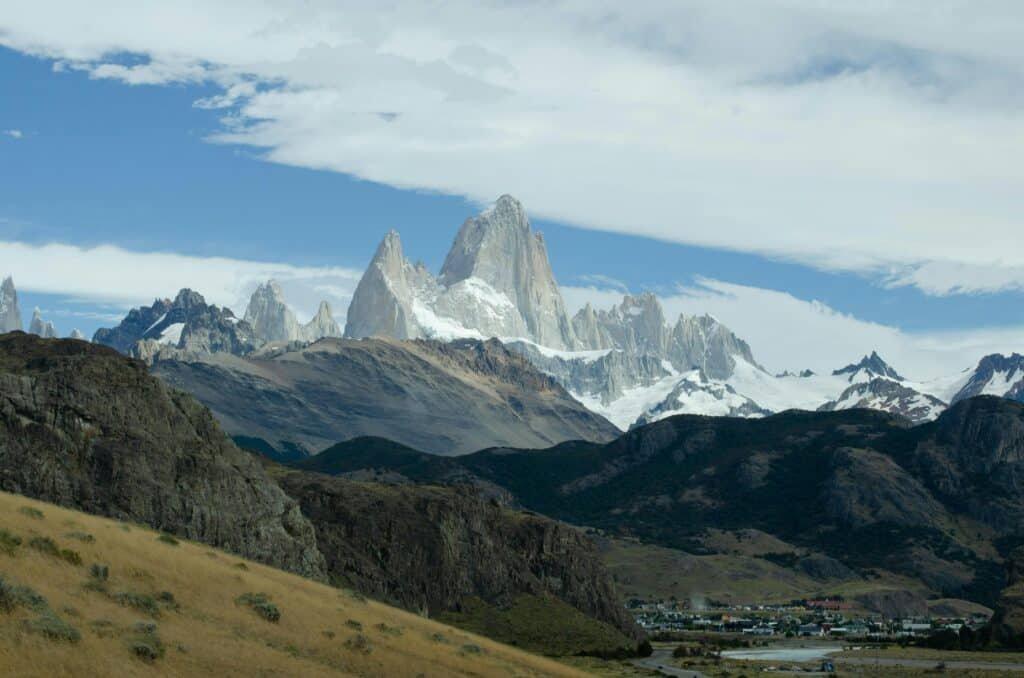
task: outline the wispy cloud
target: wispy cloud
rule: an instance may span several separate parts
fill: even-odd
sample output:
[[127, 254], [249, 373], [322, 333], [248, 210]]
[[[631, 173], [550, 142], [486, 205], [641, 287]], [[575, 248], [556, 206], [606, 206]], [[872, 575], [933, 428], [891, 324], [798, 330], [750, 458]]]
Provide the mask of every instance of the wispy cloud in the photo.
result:
[[12, 275], [19, 290], [55, 295], [93, 304], [109, 304], [121, 308], [152, 303], [154, 299], [172, 297], [182, 288], [189, 287], [203, 294], [209, 302], [232, 308], [238, 314], [243, 313], [251, 293], [259, 283], [274, 277], [281, 282], [290, 303], [301, 317], [308, 318], [314, 314], [320, 299], [327, 299], [337, 311], [346, 309], [362, 271], [337, 267], [302, 267], [278, 263], [249, 261], [220, 257], [198, 257], [172, 253], [136, 252], [109, 245], [87, 248], [64, 244], [30, 245], [18, 242], [0, 241], [0, 276]]
[[19, 129], [6, 129], [2, 131], [4, 135], [14, 139], [22, 139], [24, 136], [23, 132]]
[[933, 295], [1019, 288], [1024, 282], [1019, 195], [1024, 147], [1024, 6], [1015, 2], [822, 3], [815, 0], [783, 0], [737, 5], [710, 0], [676, 3], [557, 0], [543, 3], [373, 3], [315, 0], [299, 4], [231, 1], [175, 7], [152, 0], [129, 3], [38, 0], [0, 16], [0, 45], [57, 61], [61, 68], [133, 84], [206, 83], [218, 90], [194, 105], [225, 110], [224, 125], [210, 140], [259, 148], [269, 161], [341, 172], [399, 187], [431, 189], [487, 202], [503, 192], [515, 193], [538, 215], [585, 227], [782, 258], [829, 271], [856, 271], [890, 285], [913, 285]]

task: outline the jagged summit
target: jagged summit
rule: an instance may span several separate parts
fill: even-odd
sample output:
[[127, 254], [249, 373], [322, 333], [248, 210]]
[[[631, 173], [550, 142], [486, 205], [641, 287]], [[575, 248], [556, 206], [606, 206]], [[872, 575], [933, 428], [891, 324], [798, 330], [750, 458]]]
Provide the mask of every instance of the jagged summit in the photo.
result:
[[951, 399], [951, 405], [973, 397], [983, 395], [992, 395], [1024, 402], [1024, 357], [1016, 352], [1008, 356], [1001, 354], [992, 354], [982, 358], [975, 369], [968, 373], [967, 377]]
[[879, 356], [875, 350], [870, 355], [863, 358], [860, 362], [848, 365], [840, 369], [833, 371], [833, 376], [844, 376], [848, 375], [851, 382], [863, 371], [866, 375], [883, 377], [899, 381], [904, 381], [903, 377], [901, 376]]
[[294, 314], [285, 301], [283, 290], [276, 280], [271, 279], [257, 287], [250, 299], [244, 318], [252, 327], [257, 339], [264, 343], [282, 341], [288, 342], [299, 338], [299, 325]]
[[55, 326], [53, 322], [47, 321], [42, 317], [40, 308], [34, 308], [29, 328], [29, 333], [45, 338], [56, 338], [57, 335]]
[[20, 331], [24, 328], [18, 303], [17, 294], [12, 277], [9, 276], [5, 278], [0, 286], [0, 333], [4, 333], [12, 331]]
[[554, 349], [573, 349], [576, 343], [562, 297], [552, 274], [543, 238], [532, 231], [523, 206], [511, 196], [502, 196], [491, 208], [464, 221], [437, 279], [420, 263], [413, 265], [405, 257], [397, 231], [388, 231], [358, 285], [347, 315], [346, 337], [387, 336], [407, 338], [522, 337]]

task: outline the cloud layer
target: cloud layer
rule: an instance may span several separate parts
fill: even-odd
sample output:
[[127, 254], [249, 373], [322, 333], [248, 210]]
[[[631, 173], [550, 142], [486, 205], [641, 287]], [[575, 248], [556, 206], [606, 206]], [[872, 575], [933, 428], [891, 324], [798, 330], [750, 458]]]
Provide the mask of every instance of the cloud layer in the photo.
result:
[[39, 0], [5, 10], [0, 20], [0, 44], [55, 61], [56, 66], [134, 85], [207, 82], [220, 90], [195, 105], [224, 110], [223, 126], [211, 140], [257, 147], [273, 162], [338, 171], [396, 186], [438, 190], [485, 202], [506, 191], [517, 195], [539, 216], [587, 227], [789, 259], [825, 270], [858, 271], [889, 285], [913, 285], [933, 295], [1024, 288], [1024, 248], [1019, 247], [1024, 104], [1024, 6], [1014, 2], [821, 2], [804, 0], [747, 3], [586, 0], [421, 3], [404, 0], [370, 4], [352, 1], [168, 3], [153, 0], [80, 2]]
[[71, 298], [85, 305], [120, 306], [124, 308], [152, 303], [154, 299], [172, 297], [181, 289], [187, 287], [202, 293], [208, 302], [231, 308], [238, 316], [244, 313], [250, 295], [258, 284], [273, 277], [281, 282], [289, 302], [304, 321], [313, 315], [321, 298], [330, 301], [340, 324], [362, 271], [332, 267], [300, 267], [283, 264], [247, 261], [220, 257], [196, 257], [170, 253], [139, 253], [108, 245], [90, 248], [61, 244], [29, 245], [21, 243], [0, 241], [0, 259], [5, 265], [4, 275], [13, 275], [18, 290]]

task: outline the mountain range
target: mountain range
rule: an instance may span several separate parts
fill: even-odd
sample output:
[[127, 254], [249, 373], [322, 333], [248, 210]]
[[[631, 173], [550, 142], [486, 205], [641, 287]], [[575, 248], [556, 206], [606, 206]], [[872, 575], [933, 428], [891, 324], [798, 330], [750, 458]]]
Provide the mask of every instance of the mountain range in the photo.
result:
[[[933, 420], [949, 406], [975, 394], [1024, 399], [1024, 358], [1017, 354], [984, 356], [975, 368], [929, 383], [906, 380], [876, 352], [829, 374], [770, 374], [756, 359], [752, 347], [712, 316], [681, 316], [670, 322], [655, 294], [627, 295], [609, 310], [585, 306], [570, 318], [550, 265], [543, 236], [533, 230], [523, 205], [507, 194], [486, 210], [464, 221], [438, 274], [406, 258], [398, 232], [387, 232], [357, 286], [342, 329], [325, 301], [308, 324], [299, 323], [275, 280], [267, 281], [254, 291], [243, 316], [209, 304], [195, 291], [183, 290], [173, 299], [156, 300], [152, 306], [133, 309], [116, 328], [98, 330], [92, 339], [149, 362], [170, 360], [211, 362], [210, 354], [251, 358], [269, 346], [298, 352], [319, 339], [385, 337], [401, 340], [496, 339], [556, 381], [579, 403], [623, 430], [678, 414], [760, 417], [790, 409], [831, 411], [865, 407], [897, 414], [917, 423]], [[7, 280], [0, 291], [0, 322], [10, 329], [21, 328], [13, 281]], [[41, 336], [53, 336], [53, 327], [36, 314], [30, 329]], [[416, 441], [422, 449], [470, 449], [440, 439], [434, 442]], [[266, 431], [257, 437], [295, 443], [294, 437]], [[337, 430], [317, 442], [332, 443]], [[182, 388], [201, 381], [181, 378]], [[230, 414], [213, 407], [228, 422]]]

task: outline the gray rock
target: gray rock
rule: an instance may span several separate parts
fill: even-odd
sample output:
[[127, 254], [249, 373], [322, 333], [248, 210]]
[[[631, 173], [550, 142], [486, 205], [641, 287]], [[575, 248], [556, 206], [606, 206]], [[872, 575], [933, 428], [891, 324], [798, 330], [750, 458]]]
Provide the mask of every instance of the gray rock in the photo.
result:
[[69, 333], [69, 338], [78, 340], [87, 341], [86, 336], [77, 328], [73, 328], [70, 334]]
[[252, 295], [244, 317], [251, 327], [259, 343], [277, 342], [281, 341], [288, 342], [300, 338], [300, 329], [294, 314], [285, 302], [283, 292], [278, 282], [273, 279], [257, 287]]
[[900, 382], [887, 378], [875, 378], [868, 382], [857, 383], [848, 387], [835, 399], [819, 407], [818, 411], [835, 411], [841, 409], [866, 408], [889, 412], [905, 417], [915, 424], [934, 420], [948, 406], [936, 397], [922, 393]]
[[0, 285], [0, 334], [12, 331], [19, 331], [23, 330], [23, 323], [19, 307], [18, 306], [17, 294], [12, 277], [7, 276], [3, 281], [2, 285]]
[[399, 234], [392, 229], [384, 238], [358, 284], [348, 310], [344, 336], [352, 338], [377, 337], [391, 337], [399, 339], [419, 338], [423, 333], [413, 317], [413, 290], [416, 282], [428, 287], [432, 279], [426, 269], [416, 269], [404, 258]]
[[310, 322], [304, 325], [300, 329], [300, 338], [305, 341], [312, 342], [323, 338], [332, 337], [341, 337], [343, 333], [339, 325], [334, 319], [330, 305], [327, 301], [321, 301], [317, 314], [312, 318]]
[[324, 561], [316, 546], [314, 528], [301, 514], [296, 503], [279, 490], [252, 456], [238, 449], [223, 433], [212, 416], [189, 396], [170, 389], [147, 373], [145, 366], [101, 345], [68, 340], [44, 341], [31, 335], [10, 334], [0, 337], [0, 489], [89, 512], [138, 523], [212, 545], [310, 577], [324, 578]]
[[[951, 405], [985, 393], [1024, 402], [1024, 356], [1014, 353], [1009, 356], [994, 354], [986, 356], [982, 359], [961, 388], [951, 399]], [[994, 384], [1002, 384], [997, 389]]]

